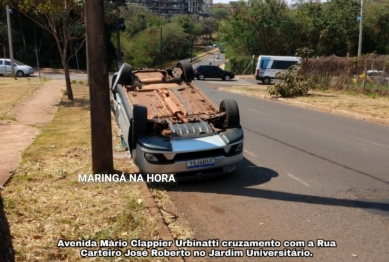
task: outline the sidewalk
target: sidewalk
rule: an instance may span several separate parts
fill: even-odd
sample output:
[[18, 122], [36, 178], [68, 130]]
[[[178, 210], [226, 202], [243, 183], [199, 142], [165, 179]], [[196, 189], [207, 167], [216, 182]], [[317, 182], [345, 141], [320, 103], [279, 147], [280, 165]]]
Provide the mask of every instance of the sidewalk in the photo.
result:
[[57, 111], [58, 105], [62, 96], [62, 92], [65, 88], [65, 82], [62, 80], [53, 80], [46, 83], [40, 88], [33, 93], [24, 101], [12, 108], [8, 114], [16, 116], [17, 122], [3, 121], [0, 122], [0, 143], [2, 146], [2, 150], [0, 158], [0, 186], [4, 185], [8, 180], [19, 163], [21, 153], [31, 144], [40, 132], [39, 126], [43, 126], [49, 124]]

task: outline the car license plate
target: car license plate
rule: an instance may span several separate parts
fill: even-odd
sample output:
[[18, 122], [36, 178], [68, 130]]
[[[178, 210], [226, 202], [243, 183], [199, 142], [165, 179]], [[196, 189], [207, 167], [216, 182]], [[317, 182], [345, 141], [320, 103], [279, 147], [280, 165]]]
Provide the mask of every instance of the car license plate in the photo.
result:
[[214, 158], [207, 158], [203, 159], [199, 159], [195, 160], [187, 161], [187, 167], [188, 169], [193, 168], [197, 168], [210, 166], [214, 166], [215, 162]]

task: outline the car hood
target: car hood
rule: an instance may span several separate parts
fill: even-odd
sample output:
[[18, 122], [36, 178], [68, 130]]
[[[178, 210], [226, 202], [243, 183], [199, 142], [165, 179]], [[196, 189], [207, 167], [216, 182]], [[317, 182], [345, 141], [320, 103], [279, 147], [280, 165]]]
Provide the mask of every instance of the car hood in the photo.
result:
[[25, 69], [32, 69], [32, 67], [27, 65], [19, 65], [15, 67], [18, 67], [16, 68]]

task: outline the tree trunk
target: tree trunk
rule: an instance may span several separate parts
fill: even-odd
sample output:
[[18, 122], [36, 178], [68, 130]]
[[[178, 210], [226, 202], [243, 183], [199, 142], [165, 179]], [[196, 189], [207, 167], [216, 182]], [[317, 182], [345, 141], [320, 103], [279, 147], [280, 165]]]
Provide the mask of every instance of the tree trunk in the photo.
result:
[[9, 229], [9, 225], [5, 215], [1, 193], [0, 194], [0, 261], [8, 262], [12, 262], [15, 261], [14, 258], [14, 252], [12, 244], [10, 231]]
[[62, 57], [62, 64], [64, 69], [65, 75], [66, 87], [67, 95], [69, 100], [74, 100], [73, 95], [71, 84], [69, 70], [66, 57], [66, 51], [65, 53]]

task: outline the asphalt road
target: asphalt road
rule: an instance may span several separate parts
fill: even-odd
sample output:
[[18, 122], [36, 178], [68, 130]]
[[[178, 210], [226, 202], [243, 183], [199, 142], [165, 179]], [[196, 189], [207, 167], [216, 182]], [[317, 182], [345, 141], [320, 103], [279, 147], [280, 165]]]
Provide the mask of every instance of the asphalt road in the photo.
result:
[[[239, 103], [241, 122], [245, 133], [244, 160], [231, 175], [210, 180], [182, 183], [169, 189], [169, 194], [179, 209], [195, 231], [197, 239], [204, 240], [217, 238], [227, 240], [301, 240], [306, 241], [320, 239], [336, 241], [336, 247], [303, 247], [312, 253], [313, 257], [303, 259], [299, 258], [293, 261], [389, 261], [389, 127], [260, 99], [219, 91], [217, 87], [231, 85], [225, 81], [212, 80], [195, 82], [218, 105], [222, 99], [234, 99]], [[221, 258], [220, 261], [234, 261], [238, 260], [255, 261], [259, 259], [246, 256], [242, 258]], [[235, 81], [245, 83], [246, 79]], [[288, 261], [289, 259], [282, 258], [277, 260]], [[219, 250], [228, 250], [220, 246]], [[185, 261], [197, 260], [193, 258]], [[269, 250], [276, 248], [263, 248]]]
[[[183, 183], [170, 188], [168, 192], [183, 216], [189, 221], [198, 240], [216, 239], [233, 240], [290, 240], [314, 241], [315, 246], [318, 239], [333, 240], [338, 247], [302, 247], [306, 250], [310, 250], [314, 257], [306, 258], [267, 258], [263, 260], [299, 261], [389, 261], [389, 127], [326, 113], [291, 106], [275, 102], [220, 91], [216, 88], [221, 86], [253, 84], [256, 80], [243, 80], [223, 81], [215, 80], [199, 81], [195, 83], [212, 99], [218, 104], [224, 99], [235, 98], [239, 105], [242, 125], [245, 133], [244, 158], [232, 174], [214, 179]], [[231, 257], [220, 258], [219, 261], [257, 261], [258, 257], [246, 257], [241, 258]], [[200, 64], [223, 63], [224, 55], [220, 54], [220, 62], [215, 56], [201, 60]], [[218, 250], [227, 250], [227, 247], [219, 247]], [[186, 262], [198, 259], [186, 258]], [[277, 249], [266, 247], [265, 250]]]

